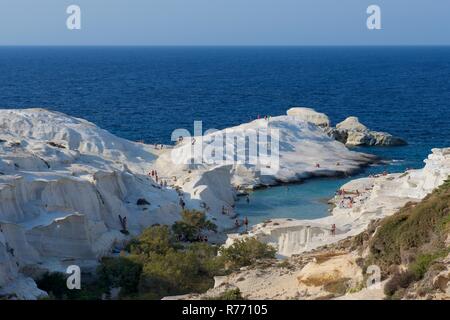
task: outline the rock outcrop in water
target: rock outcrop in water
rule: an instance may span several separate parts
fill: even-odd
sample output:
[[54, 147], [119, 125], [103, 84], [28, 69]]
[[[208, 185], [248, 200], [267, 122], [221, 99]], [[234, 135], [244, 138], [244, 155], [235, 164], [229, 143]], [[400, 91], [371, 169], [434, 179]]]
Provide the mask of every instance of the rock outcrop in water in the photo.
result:
[[336, 140], [345, 144], [348, 146], [396, 146], [405, 145], [407, 142], [400, 138], [385, 132], [380, 132], [371, 130], [361, 123], [360, 123], [358, 118], [352, 116], [337, 124], [336, 127], [332, 127], [329, 119], [327, 115], [318, 112], [311, 108], [295, 107], [288, 110], [287, 114], [314, 124], [320, 127], [330, 136]]
[[327, 132], [337, 140], [349, 146], [398, 146], [405, 145], [407, 142], [400, 138], [384, 132], [379, 132], [370, 130], [364, 125], [360, 123], [358, 117], [349, 117], [342, 122], [336, 125], [336, 128], [332, 128]]
[[290, 108], [287, 112], [287, 115], [295, 117], [299, 119], [301, 119], [314, 124], [321, 127], [325, 128], [330, 127], [330, 122], [329, 118], [326, 114], [322, 113], [320, 113], [311, 108], [301, 107], [292, 107], [294, 108]]

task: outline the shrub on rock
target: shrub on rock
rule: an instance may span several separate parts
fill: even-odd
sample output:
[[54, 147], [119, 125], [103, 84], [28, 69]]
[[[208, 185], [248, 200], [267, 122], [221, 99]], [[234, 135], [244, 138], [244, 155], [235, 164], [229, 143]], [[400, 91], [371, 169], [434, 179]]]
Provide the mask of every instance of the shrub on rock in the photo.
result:
[[254, 264], [257, 260], [262, 259], [270, 259], [275, 258], [276, 249], [269, 245], [261, 242], [254, 238], [247, 238], [247, 239], [235, 241], [232, 245], [226, 248], [220, 248], [220, 254], [227, 263], [233, 268], [239, 268], [250, 265]]

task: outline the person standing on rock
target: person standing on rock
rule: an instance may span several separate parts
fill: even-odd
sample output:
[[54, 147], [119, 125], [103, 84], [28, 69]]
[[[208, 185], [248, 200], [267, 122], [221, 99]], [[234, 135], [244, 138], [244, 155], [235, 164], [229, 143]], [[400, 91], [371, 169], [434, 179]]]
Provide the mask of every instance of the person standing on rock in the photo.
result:
[[122, 222], [123, 220], [123, 228], [126, 232], [127, 230], [127, 218], [128, 217], [124, 216]]
[[334, 224], [332, 224], [331, 229], [331, 235], [334, 236], [335, 236], [336, 230], [336, 225]]
[[183, 210], [185, 209], [185, 204], [184, 200], [180, 197], [179, 202], [180, 205]]

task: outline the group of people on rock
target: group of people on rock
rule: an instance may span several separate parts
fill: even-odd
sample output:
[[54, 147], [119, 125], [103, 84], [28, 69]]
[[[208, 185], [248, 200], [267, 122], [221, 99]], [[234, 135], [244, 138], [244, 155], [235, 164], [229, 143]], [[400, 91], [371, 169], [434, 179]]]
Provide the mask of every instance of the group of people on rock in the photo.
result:
[[159, 178], [157, 170], [151, 170], [148, 175], [152, 177], [155, 181], [155, 182], [159, 184], [161, 188], [169, 186], [166, 180], [163, 180]]
[[156, 182], [158, 182], [158, 178], [159, 180], [157, 170], [151, 170], [149, 174], [152, 178], [154, 178]]
[[198, 235], [196, 239], [197, 242], [208, 242], [208, 236], [206, 235]]
[[354, 203], [354, 201], [353, 197], [345, 197], [340, 201], [339, 206], [341, 208], [352, 208]]
[[[343, 189], [340, 189], [336, 191], [335, 195], [343, 198], [340, 200], [339, 207], [342, 208], [352, 208], [355, 203], [355, 197], [360, 197], [361, 193], [358, 188], [357, 190], [349, 192]], [[361, 203], [364, 199], [360, 199]]]
[[[183, 142], [184, 141], [184, 137], [183, 136], [179, 136], [176, 142], [176, 144], [179, 144]], [[191, 140], [191, 145], [193, 145], [197, 142], [196, 141], [195, 137], [192, 137]]]
[[[269, 121], [270, 121], [271, 117], [271, 115], [265, 115], [264, 118], [264, 120]], [[261, 117], [258, 113], [257, 118], [258, 120], [262, 118]]]
[[369, 178], [378, 178], [382, 176], [387, 176], [389, 173], [387, 171], [383, 171], [383, 173], [381, 174], [373, 174], [369, 175]]
[[158, 149], [162, 149], [161, 150], [165, 147], [164, 146], [163, 144], [159, 144], [155, 143], [154, 146], [154, 148], [158, 150]]
[[208, 236], [206, 235], [199, 235], [194, 239], [196, 240], [191, 240], [187, 239], [184, 235], [178, 235], [177, 238], [178, 241], [181, 242], [208, 242]]
[[249, 221], [247, 217], [245, 217], [242, 221], [241, 223], [238, 218], [237, 220], [236, 218], [235, 223], [235, 227], [238, 228], [242, 226], [242, 225], [245, 226], [246, 231], [248, 231], [248, 227]]
[[339, 196], [344, 196], [344, 197], [348, 194], [352, 194], [358, 196], [360, 196], [360, 193], [358, 189], [354, 190], [356, 191], [349, 192], [344, 189], [341, 189], [337, 190], [335, 194]]

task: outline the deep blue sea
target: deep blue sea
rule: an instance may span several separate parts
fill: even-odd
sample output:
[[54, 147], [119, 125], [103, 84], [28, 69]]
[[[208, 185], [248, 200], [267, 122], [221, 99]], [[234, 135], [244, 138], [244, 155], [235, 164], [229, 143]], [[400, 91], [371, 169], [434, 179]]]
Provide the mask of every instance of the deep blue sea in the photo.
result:
[[[372, 148], [367, 151], [395, 161], [386, 168], [371, 168], [370, 171], [382, 170], [399, 171], [407, 167], [422, 167], [422, 161], [433, 147], [450, 146], [450, 47], [0, 47], [0, 108], [43, 107], [86, 119], [122, 137], [152, 143], [170, 143], [170, 133], [178, 127], [192, 130], [193, 120], [202, 120], [204, 128], [224, 128], [254, 119], [259, 114], [281, 115], [291, 106], [309, 106], [329, 115], [334, 124], [351, 115], [358, 116], [362, 122], [372, 129], [386, 131], [404, 138], [409, 142], [409, 146], [394, 148]], [[325, 215], [327, 208], [323, 200], [330, 197], [336, 188], [345, 181], [341, 179], [321, 179], [294, 186], [267, 189], [253, 194], [250, 205], [239, 204], [238, 209], [255, 223], [268, 216], [316, 217]]]

